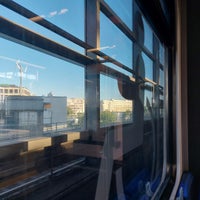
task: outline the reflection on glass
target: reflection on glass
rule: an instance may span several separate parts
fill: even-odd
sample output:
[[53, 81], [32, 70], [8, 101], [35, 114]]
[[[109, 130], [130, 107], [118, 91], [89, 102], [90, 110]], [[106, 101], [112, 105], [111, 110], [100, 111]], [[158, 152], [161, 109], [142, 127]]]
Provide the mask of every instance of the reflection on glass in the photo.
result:
[[144, 143], [148, 144], [148, 148], [146, 145], [144, 148], [144, 159], [145, 159], [149, 169], [151, 173], [150, 174], [150, 182], [155, 181], [159, 184], [161, 180], [162, 171], [163, 163], [163, 117], [162, 112], [160, 109], [160, 102], [161, 102], [159, 98], [156, 97], [160, 97], [158, 88], [149, 83], [148, 83], [145, 90], [144, 115], [145, 124], [144, 127], [145, 130], [144, 135]]
[[[164, 118], [164, 96], [162, 95], [160, 95], [159, 100], [159, 106], [160, 110], [159, 108], [160, 112], [160, 117], [163, 118]], [[161, 125], [161, 127], [162, 127], [162, 126]]]
[[164, 65], [165, 60], [165, 56], [164, 53], [165, 55], [165, 50], [162, 44], [160, 44], [159, 47], [159, 59], [160, 63]]
[[[52, 57], [5, 40], [1, 39], [1, 44], [7, 48], [0, 52], [0, 63], [1, 67], [0, 72], [1, 82], [0, 86], [1, 114], [1, 121], [5, 127], [7, 127], [18, 129], [28, 129], [26, 137], [39, 136], [43, 136], [44, 132], [49, 133], [58, 134], [52, 130], [61, 130], [62, 128], [66, 130], [77, 128], [82, 129], [84, 126], [84, 88], [83, 69], [77, 67], [72, 64], [63, 61]], [[32, 125], [40, 127], [40, 132], [34, 132]], [[73, 85], [73, 90], [71, 90], [71, 85]], [[8, 139], [8, 135], [3, 135]]]
[[[65, 167], [61, 170], [66, 170], [68, 163], [72, 161], [71, 156], [66, 156], [66, 149], [70, 148], [72, 142], [80, 138], [80, 130], [84, 130], [84, 115], [85, 111], [84, 88], [84, 70], [70, 63], [58, 59], [9, 41], [1, 39], [0, 44], [6, 48], [0, 50], [0, 144], [1, 151], [0, 158], [3, 167], [0, 167], [1, 180], [0, 191], [4, 190], [4, 188], [12, 186], [23, 181], [29, 181], [33, 176], [35, 181], [33, 184], [34, 188], [38, 183], [36, 177], [42, 172], [44, 176], [43, 179], [48, 178], [51, 173], [56, 173], [57, 167], [60, 166]], [[75, 159], [76, 162], [84, 162], [78, 155]]]
[[[145, 90], [144, 97], [145, 95], [144, 104], [144, 120], [152, 120], [152, 114], [153, 98], [153, 94], [152, 92], [154, 91]], [[150, 87], [151, 87], [151, 84], [146, 84]]]
[[43, 18], [51, 22], [57, 26], [63, 29], [81, 39], [84, 40], [84, 1], [82, 0], [77, 1], [73, 1], [59, 0], [59, 4], [55, 1], [48, 1], [48, 3], [44, 0], [37, 1], [33, 0], [26, 1], [22, 0], [15, 0], [15, 2], [30, 10], [39, 16], [31, 19], [29, 20], [36, 21], [41, 19], [39, 18]]
[[145, 77], [151, 80], [153, 80], [153, 61], [144, 53], [142, 53], [142, 57], [144, 61], [145, 67]]
[[159, 71], [159, 85], [163, 86], [164, 88], [164, 72], [161, 68]]
[[[154, 67], [159, 62], [149, 58], [146, 54], [142, 53], [137, 40], [134, 45], [138, 45], [138, 51], [132, 52], [133, 46], [130, 40], [112, 23], [101, 12], [100, 33], [100, 50], [132, 69], [132, 63], [137, 63], [137, 72], [143, 76], [143, 67], [145, 67], [145, 81], [135, 78], [130, 73], [120, 69], [112, 63], [107, 63], [102, 67], [101, 62], [85, 66], [85, 62], [80, 60], [82, 67], [46, 54], [26, 47], [22, 38], [17, 44], [5, 39], [0, 39], [0, 43], [3, 48], [0, 49], [0, 191], [0, 199], [51, 199], [55, 197], [59, 199], [96, 200], [136, 199], [151, 198], [158, 186], [162, 177], [163, 161], [163, 116], [164, 110], [163, 105], [164, 97], [162, 85], [164, 66]], [[18, 0], [17, 2], [30, 9], [59, 26], [68, 30], [67, 16], [71, 11], [70, 5], [76, 5], [76, 11], [84, 10], [83, 6], [79, 6], [79, 2], [68, 1], [52, 2], [41, 1], [36, 4], [35, 0], [28, 1]], [[41, 18], [26, 20], [15, 13], [3, 8], [1, 13], [9, 19], [25, 26], [38, 33], [43, 33], [33, 21]], [[119, 15], [122, 20], [127, 22], [132, 20], [123, 19], [126, 14], [123, 8], [117, 10], [111, 1], [106, 1]], [[64, 44], [60, 38], [54, 38], [49, 31], [44, 34], [57, 42]], [[159, 85], [155, 84], [153, 74], [160, 75]], [[120, 71], [122, 73], [114, 73], [105, 66], [107, 65]], [[76, 23], [74, 18], [75, 14], [70, 17], [72, 23]], [[88, 40], [92, 39], [93, 35], [88, 34]], [[62, 17], [66, 20], [59, 21], [58, 17]], [[79, 29], [78, 25], [69, 29]], [[132, 57], [139, 59], [133, 62]], [[116, 4], [121, 3], [122, 1], [117, 0]], [[60, 48], [55, 43], [55, 49]], [[45, 38], [42, 39], [45, 45]], [[123, 11], [123, 16], [119, 13]]]
[[143, 18], [144, 30], [144, 45], [151, 53], [153, 50], [153, 33], [150, 27], [144, 18], [143, 16], [142, 20]]
[[[18, 14], [13, 11], [2, 6], [0, 7], [1, 15], [4, 17], [18, 24], [44, 36], [59, 43], [77, 51], [83, 54], [85, 50], [72, 42], [62, 37], [48, 29], [41, 26], [36, 23], [35, 24], [35, 20], [31, 20], [24, 17]], [[82, 20], [84, 18], [83, 15], [83, 10], [77, 14], [75, 20], [79, 20], [78, 22], [73, 21], [75, 22], [73, 23], [78, 23], [78, 26], [74, 26], [70, 17], [70, 20], [66, 20], [67, 15], [67, 11], [62, 14], [57, 13], [56, 16], [49, 17], [43, 18], [45, 19], [51, 22], [53, 22], [58, 26], [66, 31], [70, 33], [70, 30], [77, 37], [78, 37], [83, 40], [84, 36], [84, 27], [83, 29], [84, 24]], [[37, 5], [39, 4], [34, 1], [21, 1], [23, 6], [24, 3], [24, 7], [32, 9], [31, 8], [32, 5], [36, 10], [35, 9], [36, 14], [38, 14], [37, 12], [41, 13], [43, 11], [37, 11], [43, 8], [43, 10], [45, 6], [39, 6]], [[81, 5], [79, 5], [78, 8], [81, 9]], [[42, 14], [41, 17], [45, 17]], [[53, 2], [50, 4], [54, 4]], [[18, 3], [19, 1], [16, 1]]]
[[[112, 58], [115, 59], [125, 65], [131, 69], [132, 69], [132, 42], [110, 21], [105, 15], [101, 13], [100, 16], [100, 50]], [[106, 65], [113, 67], [110, 62], [106, 62]], [[117, 71], [119, 69], [118, 67]]]
[[132, 14], [132, 0], [114, 0], [116, 1], [109, 0], [105, 0], [105, 1], [114, 11], [128, 27], [132, 30], [132, 19], [133, 21]]
[[119, 92], [117, 80], [112, 79], [112, 78], [101, 75], [100, 78], [100, 100], [101, 98], [100, 105], [100, 124], [103, 128], [103, 126], [108, 126], [113, 125], [119, 123], [128, 123], [132, 121], [133, 103], [131, 100], [124, 99], [120, 94]]

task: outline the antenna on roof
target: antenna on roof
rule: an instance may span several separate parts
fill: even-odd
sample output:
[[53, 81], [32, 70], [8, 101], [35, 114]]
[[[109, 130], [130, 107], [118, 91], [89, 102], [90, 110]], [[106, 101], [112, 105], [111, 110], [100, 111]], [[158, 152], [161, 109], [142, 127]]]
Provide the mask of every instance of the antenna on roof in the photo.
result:
[[20, 76], [20, 96], [22, 96], [22, 79], [23, 73], [23, 69], [19, 62], [20, 61], [16, 61], [16, 65], [19, 70]]
[[[32, 67], [40, 69], [45, 69], [45, 67], [43, 66], [34, 64], [19, 60], [11, 58], [4, 56], [0, 56], [0, 59], [9, 60], [7, 61], [15, 62], [16, 66], [17, 67], [19, 71], [20, 83], [19, 87], [20, 89], [20, 95], [22, 95], [22, 91], [23, 83], [22, 85], [23, 77], [23, 73], [27, 73], [26, 72], [28, 68], [28, 67]], [[25, 65], [26, 67], [27, 68], [23, 69], [22, 65]], [[36, 79], [38, 79], [38, 74], [37, 72]]]

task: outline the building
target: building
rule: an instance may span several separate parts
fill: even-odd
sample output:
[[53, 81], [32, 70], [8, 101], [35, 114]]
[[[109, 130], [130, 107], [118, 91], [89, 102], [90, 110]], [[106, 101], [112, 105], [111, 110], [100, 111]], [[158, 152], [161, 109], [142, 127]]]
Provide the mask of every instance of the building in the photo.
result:
[[67, 113], [66, 106], [66, 97], [60, 97], [50, 96], [46, 97], [38, 96], [7, 96], [5, 99], [5, 123], [7, 128], [18, 129], [24, 129], [29, 130], [31, 136], [39, 136], [43, 134], [43, 126], [48, 125], [52, 127], [54, 126], [58, 126], [66, 124]]
[[85, 99], [81, 98], [68, 98], [67, 101], [67, 106], [71, 109], [72, 109], [73, 114], [77, 115], [79, 113], [84, 113], [85, 111]]
[[1, 107], [3, 102], [4, 102], [6, 96], [31, 96], [31, 93], [27, 88], [23, 87], [21, 88], [15, 85], [5, 84], [0, 84], [0, 106], [1, 104], [0, 108]]
[[60, 123], [66, 123], [67, 115], [67, 99], [66, 97], [54, 96], [46, 96], [48, 97], [43, 97], [44, 107], [44, 124], [52, 124], [54, 125]]
[[4, 99], [5, 96], [19, 96], [17, 95], [24, 96], [31, 96], [31, 93], [27, 88], [23, 87], [21, 88], [15, 85], [4, 84], [0, 84], [0, 98], [3, 99]]
[[23, 129], [29, 130], [30, 131], [30, 135], [34, 136], [38, 136], [42, 134], [43, 128], [43, 118], [44, 104], [43, 99], [42, 97], [34, 96], [7, 96], [5, 99], [5, 123], [7, 128], [18, 129], [22, 130]]
[[5, 107], [5, 101], [6, 97], [13, 96], [31, 96], [31, 93], [27, 88], [23, 87], [21, 88], [15, 85], [9, 84], [0, 84], [0, 112], [1, 110], [0, 115], [0, 117], [2, 120], [4, 113], [3, 111], [5, 110], [4, 105]]
[[132, 111], [133, 107], [133, 105], [132, 101], [126, 100], [122, 100], [112, 99], [110, 100], [102, 100], [100, 106], [100, 110], [103, 111], [117, 112], [121, 112]]

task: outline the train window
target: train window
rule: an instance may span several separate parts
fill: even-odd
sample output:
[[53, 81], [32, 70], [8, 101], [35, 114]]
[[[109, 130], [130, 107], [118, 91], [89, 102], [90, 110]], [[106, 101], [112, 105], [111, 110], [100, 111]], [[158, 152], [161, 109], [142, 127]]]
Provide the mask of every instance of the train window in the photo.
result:
[[74, 199], [101, 200], [130, 199], [148, 199], [157, 194], [157, 190], [166, 178], [166, 161], [164, 155], [167, 151], [166, 137], [164, 129], [166, 95], [165, 94], [167, 65], [164, 61], [165, 46], [162, 45], [145, 20], [136, 2], [132, 0], [120, 1], [100, 0], [70, 1], [37, 1], [10, 0], [1, 2], [2, 17], [0, 19], [0, 45], [5, 48], [0, 48], [0, 172], [0, 199]]

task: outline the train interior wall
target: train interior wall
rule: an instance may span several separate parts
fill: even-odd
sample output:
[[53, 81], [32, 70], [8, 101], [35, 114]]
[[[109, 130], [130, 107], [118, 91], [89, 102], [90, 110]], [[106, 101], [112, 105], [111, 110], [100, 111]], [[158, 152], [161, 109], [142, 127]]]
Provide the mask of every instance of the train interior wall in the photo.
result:
[[194, 184], [199, 186], [200, 180], [200, 161], [199, 157], [200, 149], [200, 66], [200, 54], [199, 56], [200, 50], [200, 23], [199, 18], [200, 20], [200, 14], [199, 10], [200, 6], [200, 2], [195, 0], [188, 0], [187, 3], [187, 47], [188, 77], [188, 131], [189, 165], [189, 170], [194, 174], [195, 180], [198, 184]]

